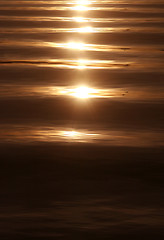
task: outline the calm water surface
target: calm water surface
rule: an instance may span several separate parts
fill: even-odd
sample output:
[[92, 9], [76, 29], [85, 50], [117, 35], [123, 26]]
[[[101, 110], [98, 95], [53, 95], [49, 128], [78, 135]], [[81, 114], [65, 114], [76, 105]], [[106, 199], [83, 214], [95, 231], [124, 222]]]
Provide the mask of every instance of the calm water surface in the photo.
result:
[[163, 156], [164, 136], [163, 132], [164, 110], [164, 0], [149, 0], [82, 1], [24, 0], [20, 1], [6, 0], [0, 0], [0, 154], [1, 173], [0, 214], [0, 235], [3, 240], [79, 239], [83, 240], [100, 239], [163, 239], [164, 235], [163, 226]]

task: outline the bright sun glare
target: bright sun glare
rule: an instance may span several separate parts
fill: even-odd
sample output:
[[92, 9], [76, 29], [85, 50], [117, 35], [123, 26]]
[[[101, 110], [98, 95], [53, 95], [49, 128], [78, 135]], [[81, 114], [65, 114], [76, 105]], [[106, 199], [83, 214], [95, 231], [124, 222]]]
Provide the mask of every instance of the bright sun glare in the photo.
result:
[[78, 132], [74, 131], [63, 131], [62, 134], [63, 136], [68, 137], [74, 137], [78, 136]]
[[88, 86], [79, 86], [79, 87], [71, 89], [68, 89], [60, 91], [60, 94], [62, 94], [75, 97], [77, 98], [84, 99], [98, 97], [99, 91], [97, 89], [86, 87]]
[[88, 5], [92, 2], [85, 0], [79, 0], [76, 2], [76, 6], [72, 8], [75, 10], [80, 11], [86, 11], [90, 9], [86, 6]]
[[95, 30], [91, 27], [89, 26], [85, 27], [82, 27], [77, 29], [78, 32], [83, 33], [91, 33]]
[[83, 50], [85, 46], [83, 43], [82, 43], [71, 42], [67, 44], [68, 48], [75, 49]]
[[82, 17], [74, 17], [73, 19], [77, 22], [87, 22], [88, 20]]
[[77, 0], [77, 4], [80, 5], [86, 5], [90, 4], [90, 1], [86, 0]]
[[75, 89], [73, 94], [72, 95], [78, 98], [87, 98], [91, 97], [90, 93], [91, 94], [96, 92], [92, 89], [84, 86], [80, 86], [82, 87], [79, 87]]

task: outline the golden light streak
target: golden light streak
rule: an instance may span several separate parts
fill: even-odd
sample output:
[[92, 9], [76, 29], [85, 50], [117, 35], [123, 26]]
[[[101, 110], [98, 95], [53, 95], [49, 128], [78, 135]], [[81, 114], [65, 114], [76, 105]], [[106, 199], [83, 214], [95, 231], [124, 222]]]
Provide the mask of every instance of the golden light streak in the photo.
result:
[[79, 5], [74, 7], [71, 9], [78, 11], [88, 11], [90, 9], [88, 7], [81, 5]]
[[[31, 86], [19, 85], [13, 86], [8, 84], [1, 86], [0, 93], [0, 98], [9, 97], [27, 97], [25, 96], [31, 97], [35, 96], [36, 97], [47, 96], [47, 97], [51, 96], [62, 97], [71, 97], [83, 99], [92, 98], [121, 98], [119, 97], [126, 99], [127, 97], [131, 99], [136, 99], [140, 98], [145, 99], [154, 99], [159, 98], [159, 91], [154, 91], [157, 93], [151, 92], [155, 90], [154, 89], [147, 92], [145, 91], [129, 89], [130, 90], [119, 88], [95, 88], [85, 85], [79, 78], [80, 83], [78, 85], [74, 85], [69, 87], [59, 86], [51, 86], [47, 87], [43, 86]], [[163, 94], [162, 89], [160, 94], [163, 100], [164, 96], [161, 94], [162, 92]], [[86, 79], [82, 79], [85, 81], [86, 83], [87, 79]], [[77, 83], [78, 79], [76, 79]]]
[[70, 42], [66, 43], [54, 43], [46, 44], [55, 48], [63, 48], [70, 49], [81, 50], [85, 50], [89, 48], [89, 45], [85, 44], [81, 42]]
[[79, 60], [77, 61], [78, 65], [77, 68], [79, 69], [83, 69], [87, 68], [87, 65], [91, 62], [87, 60], [85, 60], [81, 59], [83, 60]]
[[80, 5], [87, 5], [91, 4], [91, 2], [87, 0], [77, 0], [77, 4]]
[[80, 85], [71, 88], [67, 88], [65, 87], [56, 89], [55, 87], [53, 90], [55, 95], [63, 95], [77, 98], [81, 99], [98, 98], [112, 98], [116, 97], [116, 98], [125, 96], [126, 95], [127, 95], [126, 91], [123, 91], [123, 89], [119, 88], [102, 89], [98, 88], [93, 88], [86, 85]]
[[87, 131], [83, 132], [85, 131], [80, 132], [82, 131], [68, 130], [64, 130], [66, 131], [60, 131], [59, 130], [58, 135], [67, 139], [67, 140], [84, 142], [88, 142], [94, 139], [96, 138], [94, 137], [99, 137], [99, 134], [97, 133], [90, 133]]
[[82, 17], [74, 17], [73, 20], [77, 22], [88, 22], [88, 20]]
[[84, 33], [90, 33], [94, 32], [94, 29], [92, 27], [88, 26], [86, 27], [79, 28], [78, 27], [77, 32]]
[[79, 98], [88, 98], [92, 97], [92, 94], [97, 93], [97, 91], [91, 88], [85, 87], [86, 86], [83, 86], [76, 88], [73, 94], [71, 95], [76, 97]]
[[80, 50], [84, 50], [85, 48], [85, 44], [81, 43], [74, 42], [70, 42], [67, 44], [67, 48], [76, 49]]
[[147, 131], [143, 130], [139, 131], [138, 130], [134, 131], [128, 131], [110, 130], [105, 128], [97, 130], [98, 126], [94, 125], [92, 129], [76, 129], [65, 127], [53, 127], [50, 125], [46, 126], [30, 125], [2, 124], [0, 124], [0, 142], [5, 142], [21, 143], [21, 144], [25, 143], [29, 143], [44, 142], [50, 143], [56, 142], [67, 143], [71, 142], [78, 143], [93, 143], [112, 146], [135, 146], [133, 147], [142, 146], [153, 146], [151, 147], [158, 146], [164, 146], [164, 142], [163, 133], [160, 131]]
[[84, 99], [98, 97], [99, 91], [97, 89], [86, 87], [88, 86], [81, 86], [71, 89], [67, 89], [60, 92], [62, 94], [75, 97], [78, 98]]
[[[159, 91], [155, 93], [147, 92], [143, 90], [143, 91], [137, 90], [139, 91], [135, 91], [131, 89], [129, 91], [121, 88], [108, 88], [104, 89], [98, 88], [94, 88], [84, 85], [74, 86], [70, 86], [70, 88], [61, 86], [40, 87], [36, 86], [16, 86], [14, 87], [10, 85], [4, 85], [0, 90], [0, 97], [6, 97], [4, 96], [10, 97], [14, 96], [18, 97], [27, 96], [33, 97], [32, 96], [38, 97], [43, 96], [65, 96], [79, 98], [83, 99], [92, 98], [127, 98], [127, 96], [131, 99], [138, 99], [139, 96], [143, 99], [154, 99], [159, 98]], [[162, 99], [164, 98], [164, 93], [163, 95], [162, 89], [160, 94]]]
[[79, 136], [79, 133], [76, 131], [71, 130], [73, 131], [62, 131], [61, 130], [60, 135], [67, 137], [73, 138], [74, 137]]
[[76, 6], [71, 8], [73, 9], [71, 10], [82, 11], [87, 11], [91, 9], [87, 6], [85, 6], [91, 4], [91, 2], [86, 0], [82, 1], [83, 0], [80, 0], [76, 2]]

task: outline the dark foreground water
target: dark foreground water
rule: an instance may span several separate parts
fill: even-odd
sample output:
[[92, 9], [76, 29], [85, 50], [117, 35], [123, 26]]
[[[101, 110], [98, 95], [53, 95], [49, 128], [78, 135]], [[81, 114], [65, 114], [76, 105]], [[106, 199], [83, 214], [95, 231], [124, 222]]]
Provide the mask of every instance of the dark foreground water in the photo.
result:
[[80, 1], [0, 0], [0, 184], [0, 239], [5, 240], [75, 240], [120, 240], [127, 239], [160, 240], [164, 239], [164, 195], [163, 180], [164, 158], [164, 10], [164, 2], [160, 0], [150, 0]]

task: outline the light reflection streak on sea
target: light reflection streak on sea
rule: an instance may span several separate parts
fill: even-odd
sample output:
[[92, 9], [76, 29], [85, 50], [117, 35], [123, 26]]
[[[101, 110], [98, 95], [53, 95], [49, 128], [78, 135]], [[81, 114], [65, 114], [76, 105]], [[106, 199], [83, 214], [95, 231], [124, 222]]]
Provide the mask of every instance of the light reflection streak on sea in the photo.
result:
[[164, 31], [162, 28], [156, 29], [158, 28], [148, 27], [149, 28], [143, 27], [143, 28], [141, 27], [133, 29], [134, 28], [129, 29], [125, 27], [119, 27], [115, 28], [109, 27], [100, 28], [92, 27], [90, 26], [91, 25], [82, 27], [74, 28], [33, 28], [14, 28], [16, 29], [8, 28], [1, 28], [1, 33], [11, 33], [9, 34], [16, 33], [22, 34], [35, 33], [48, 33], [76, 33], [80, 34], [107, 33], [140, 33], [144, 31], [146, 33], [163, 33]]
[[105, 98], [118, 97], [122, 97], [122, 95], [127, 94], [126, 90], [117, 88], [115, 89], [99, 89], [86, 87], [86, 93], [85, 93], [85, 87], [80, 85], [79, 86], [65, 87], [56, 86], [52, 87], [53, 86], [48, 87], [40, 86], [41, 87], [35, 86], [25, 86], [17, 85], [13, 86], [9, 85], [3, 85], [0, 91], [0, 98], [9, 97], [24, 97], [29, 96], [33, 97], [56, 96], [60, 97], [58, 96], [74, 97], [78, 98], [80, 93], [80, 89], [82, 88], [82, 91], [84, 87], [84, 94], [86, 94], [86, 97], [87, 98]]
[[127, 69], [135, 71], [138, 70], [147, 71], [147, 69], [151, 67], [150, 72], [155, 70], [160, 69], [160, 72], [164, 71], [164, 69], [162, 69], [163, 65], [164, 64], [160, 61], [154, 63], [153, 61], [148, 62], [142, 61], [144, 62], [137, 62], [133, 61], [129, 62], [121, 61], [123, 62], [118, 62], [115, 60], [96, 60], [80, 59], [76, 60], [68, 59], [50, 59], [52, 60], [46, 59], [41, 59], [37, 60], [33, 59], [25, 60], [24, 59], [20, 60], [11, 59], [10, 61], [0, 61], [0, 65], [4, 65], [5, 66], [10, 65], [17, 66], [15, 65], [29, 66], [31, 65], [36, 66], [53, 68], [60, 69], [74, 69], [84, 71], [84, 70], [95, 69], [108, 69], [112, 70], [117, 69]]
[[[134, 12], [132, 11], [137, 12], [139, 11], [145, 13], [156, 13], [156, 12], [160, 13], [164, 12], [163, 5], [157, 5], [157, 8], [153, 6], [148, 8], [146, 4], [146, 6], [142, 5], [134, 5], [134, 4], [130, 6], [131, 5], [121, 4], [117, 5], [117, 9], [115, 4], [105, 4], [104, 8], [102, 5], [104, 4], [92, 4], [94, 3], [86, 4], [65, 4], [65, 7], [64, 4], [45, 4], [42, 3], [40, 6], [37, 2], [37, 4], [29, 4], [25, 6], [18, 3], [11, 4], [10, 6], [5, 6], [5, 4], [0, 3], [1, 9], [2, 10], [26, 10], [24, 11], [30, 10], [34, 11], [33, 10], [37, 11], [42, 10], [46, 10], [65, 11], [86, 12], [87, 11], [108, 11], [113, 12], [117, 11]], [[95, 5], [97, 6], [92, 6]]]
[[47, 127], [43, 126], [43, 127], [19, 125], [0, 125], [0, 142], [16, 143], [27, 144], [34, 144], [38, 142], [49, 143], [57, 142], [60, 143], [83, 143], [103, 145], [116, 146], [122, 146], [149, 147], [158, 145], [159, 146], [164, 146], [164, 139], [163, 135], [160, 130], [156, 131], [128, 131], [104, 130], [97, 130], [79, 129], [59, 127]]
[[[69, 17], [63, 16], [64, 17], [56, 16], [29, 16], [31, 17], [23, 16], [12, 16], [11, 15], [10, 20], [21, 21], [31, 22], [29, 21], [36, 22], [41, 21], [43, 25], [46, 21], [52, 22], [77, 22], [81, 23], [85, 22], [96, 23], [110, 23], [114, 24], [116, 23], [119, 25], [123, 23], [124, 25], [127, 24], [128, 24], [128, 26], [133, 23], [135, 23], [135, 25], [138, 23], [142, 23], [142, 25], [154, 23], [161, 23], [163, 20], [163, 18], [136, 18], [132, 17], [130, 22], [129, 23], [129, 19], [123, 18], [115, 18], [111, 17], [109, 18], [105, 17], [101, 18], [97, 18], [93, 17], [89, 18], [82, 16]], [[0, 15], [0, 20], [9, 20], [8, 16], [2, 15], [1, 17]], [[160, 27], [160, 25], [157, 26]]]
[[84, 85], [82, 81], [78, 81], [82, 83], [78, 83], [73, 86], [42, 86], [32, 85], [34, 86], [17, 84], [13, 85], [9, 84], [1, 84], [0, 95], [0, 99], [11, 98], [18, 98], [31, 97], [35, 98], [46, 97], [62, 97], [81, 98], [86, 104], [89, 98], [93, 98], [112, 99], [119, 99], [119, 101], [146, 101], [157, 101], [164, 100], [164, 88], [162, 87], [156, 88], [158, 87], [135, 87], [129, 86], [128, 89], [124, 88], [113, 87], [109, 88], [98, 88], [90, 87], [86, 84]]
[[24, 47], [39, 47], [43, 48], [45, 47], [58, 48], [70, 50], [81, 51], [89, 51], [108, 52], [117, 52], [126, 51], [127, 55], [130, 52], [135, 54], [140, 53], [143, 55], [146, 53], [152, 52], [155, 53], [155, 52], [159, 54], [160, 48], [161, 50], [163, 46], [162, 45], [157, 47], [149, 46], [133, 46], [129, 47], [125, 45], [123, 46], [118, 46], [120, 45], [114, 46], [116, 45], [94, 44], [89, 44], [79, 41], [60, 42], [56, 42], [36, 41], [15, 41], [7, 40], [9, 41], [1, 40], [0, 46], [4, 47], [5, 46], [15, 47], [19, 46]]

